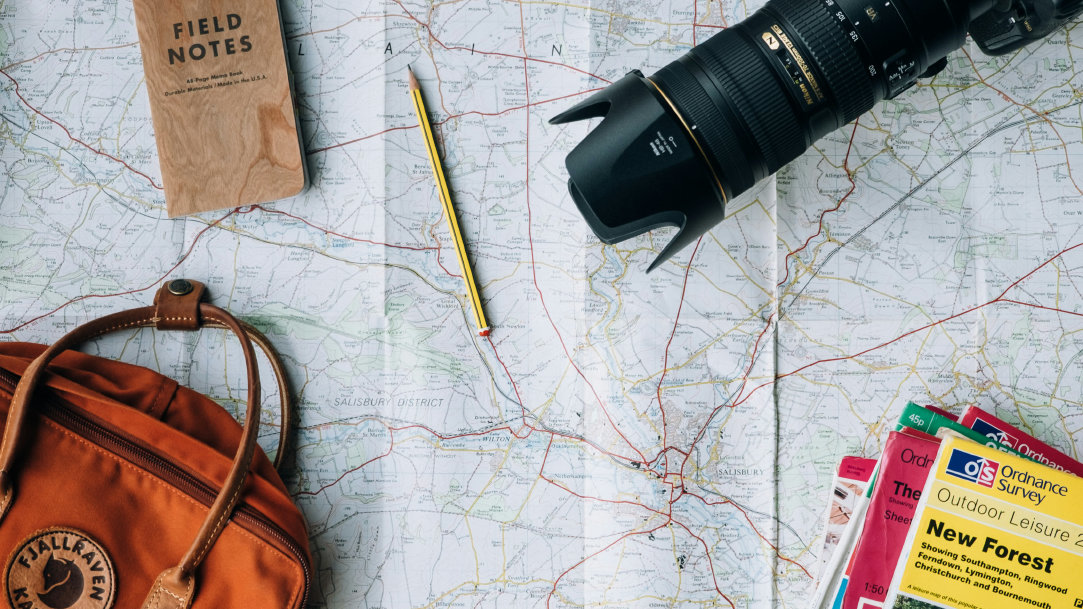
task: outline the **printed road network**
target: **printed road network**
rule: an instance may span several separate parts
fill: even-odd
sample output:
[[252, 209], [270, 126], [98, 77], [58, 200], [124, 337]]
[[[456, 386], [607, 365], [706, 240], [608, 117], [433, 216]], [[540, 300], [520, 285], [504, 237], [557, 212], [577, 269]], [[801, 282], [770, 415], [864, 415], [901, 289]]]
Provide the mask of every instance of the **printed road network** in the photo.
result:
[[[673, 232], [665, 229], [610, 247], [594, 239], [566, 193], [564, 159], [590, 125], [549, 126], [548, 118], [637, 67], [648, 74], [757, 9], [757, 3], [559, 2], [284, 1], [281, 7], [311, 185], [294, 199], [168, 220], [131, 5], [111, 0], [0, 4], [0, 340], [50, 342], [82, 320], [146, 303], [164, 278], [186, 276], [206, 282], [214, 300], [267, 332], [287, 362], [300, 416], [285, 478], [309, 523], [314, 562], [311, 602], [316, 607], [804, 607], [821, 560], [823, 518], [832, 473], [843, 454], [876, 456], [901, 407], [910, 399], [955, 410], [977, 403], [1078, 458], [1083, 442], [1080, 269], [1083, 241], [1080, 177], [1074, 169], [1083, 141], [1075, 25], [1004, 58], [987, 58], [969, 44], [950, 56], [946, 71], [832, 133], [783, 171], [729, 204], [722, 224], [648, 276], [643, 271]], [[89, 344], [87, 351], [155, 367], [235, 408], [245, 397], [234, 350], [223, 334], [160, 336], [140, 331]], [[493, 334], [478, 338], [407, 91], [408, 64], [420, 79]], [[264, 440], [272, 451], [279, 418], [269, 415]]]

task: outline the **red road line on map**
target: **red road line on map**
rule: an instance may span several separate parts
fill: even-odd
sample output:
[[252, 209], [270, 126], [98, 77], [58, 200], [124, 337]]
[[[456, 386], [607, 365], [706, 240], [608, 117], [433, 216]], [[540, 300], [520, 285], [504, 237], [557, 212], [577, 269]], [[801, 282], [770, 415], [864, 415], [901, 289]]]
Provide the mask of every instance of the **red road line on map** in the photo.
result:
[[343, 480], [346, 476], [356, 472], [362, 469], [368, 465], [383, 458], [390, 456], [394, 447], [393, 438], [386, 452], [367, 461], [355, 467], [344, 471], [338, 478], [314, 491], [299, 491], [293, 494], [294, 497], [305, 496], [316, 496], [328, 488], [336, 485]]
[[[1083, 317], [1081, 313], [1005, 298], [1006, 294], [1037, 272], [1057, 259], [1078, 248], [1083, 247], [1083, 242], [1062, 250], [1010, 284], [998, 297], [955, 314], [920, 327], [877, 345], [853, 354], [815, 361], [787, 373], [775, 376], [772, 380], [761, 384], [752, 389], [747, 395], [741, 396], [744, 391], [743, 386], [732, 403], [717, 406], [708, 418], [710, 422], [714, 414], [724, 408], [736, 408], [742, 405], [761, 389], [771, 386], [785, 378], [796, 375], [810, 368], [824, 364], [855, 359], [871, 352], [887, 346], [913, 335], [938, 326], [994, 304], [1014, 304]], [[691, 444], [685, 460], [681, 467], [682, 473], [692, 453], [692, 449], [702, 438], [707, 428], [706, 424], [697, 434]], [[765, 329], [757, 340], [756, 348], [773, 322], [773, 313], [765, 325]], [[751, 364], [742, 383], [747, 383], [751, 370]], [[756, 350], [752, 354], [754, 362]]]
[[843, 160], [843, 168], [850, 183], [850, 188], [839, 200], [837, 204], [832, 208], [827, 209], [821, 212], [816, 232], [807, 238], [802, 246], [788, 253], [784, 260], [784, 267], [786, 273], [782, 280], [777, 283], [775, 287], [780, 287], [788, 281], [790, 273], [789, 266], [789, 262], [790, 258], [807, 248], [813, 239], [819, 236], [823, 231], [825, 216], [840, 209], [842, 205], [856, 189], [856, 183], [848, 166], [848, 162], [852, 149], [858, 126], [859, 118], [854, 121], [846, 153]]
[[608, 545], [585, 557], [564, 571], [554, 580], [552, 588], [546, 599], [546, 607], [550, 606], [551, 599], [556, 593], [560, 580], [592, 558], [597, 557], [625, 540], [635, 536], [644, 535], [649, 535], [672, 524], [676, 524], [687, 531], [691, 536], [699, 541], [704, 545], [716, 591], [729, 603], [732, 609], [737, 609], [730, 598], [722, 592], [718, 586], [709, 552], [705, 543], [702, 539], [691, 533], [687, 526], [670, 518], [664, 523], [650, 530], [627, 532]]
[[[567, 64], [531, 57], [526, 54], [525, 35], [524, 31], [523, 55], [519, 56], [505, 53], [486, 51], [479, 51], [473, 48], [446, 45], [434, 34], [430, 25], [414, 16], [399, 0], [394, 0], [400, 7], [408, 18], [424, 28], [432, 40], [446, 50], [467, 51], [478, 54], [524, 60], [524, 70], [528, 61], [542, 63], [569, 69], [597, 79], [607, 83], [612, 83], [605, 78]], [[521, 27], [524, 22], [522, 5], [519, 4]]]
[[780, 380], [800, 373], [812, 367], [827, 363], [851, 360], [887, 346], [913, 335], [936, 327], [950, 321], [995, 304], [1013, 304], [1048, 310], [1060, 313], [1083, 317], [1081, 313], [1005, 298], [1006, 294], [1042, 268], [1071, 251], [1083, 246], [1083, 242], [1062, 250], [1012, 283], [996, 298], [907, 332], [895, 338], [853, 354], [815, 361], [787, 373], [776, 376], [773, 380], [762, 384], [756, 387], [740, 400], [735, 400], [732, 407], [738, 407], [746, 401], [756, 392], [764, 387], [772, 385]]
[[998, 93], [1004, 100], [1016, 105], [1029, 111], [1046, 122], [1048, 126], [1060, 140], [1065, 157], [1065, 165], [1067, 169], [1069, 179], [1079, 194], [1083, 195], [1083, 189], [1075, 182], [1075, 178], [1072, 174], [1072, 167], [1067, 144], [1054, 125], [1053, 121], [1048, 118], [1048, 112], [1041, 112], [1029, 105], [1015, 100], [1002, 90], [990, 84], [980, 72], [972, 58], [967, 50], [963, 49], [964, 53], [968, 59], [978, 79], [987, 87]]
[[[856, 190], [856, 184], [848, 167], [848, 162], [858, 125], [858, 120], [854, 120], [854, 125], [843, 162], [843, 167], [851, 184], [851, 188], [838, 202], [834, 207], [823, 211], [820, 216], [816, 233], [809, 237], [802, 246], [788, 253], [784, 260], [785, 276], [775, 287], [785, 284], [789, 277], [789, 261], [792, 256], [806, 248], [816, 236], [822, 233], [826, 214], [839, 209], [844, 201]], [[772, 312], [754, 343], [748, 367], [742, 379], [741, 385], [736, 395], [739, 397], [744, 391], [750, 377], [758, 355], [758, 350], [774, 321], [776, 313]], [[691, 444], [688, 455], [691, 456], [691, 447], [695, 446], [703, 436], [714, 414], [725, 407], [735, 407], [745, 400], [739, 401], [735, 399], [731, 405], [720, 405], [713, 410], [711, 416], [707, 418], [708, 423], [697, 433]], [[683, 472], [688, 456], [680, 468]], [[752, 394], [765, 385], [761, 385], [753, 390]]]
[[[436, 232], [436, 223], [430, 226], [429, 232], [430, 236], [437, 244], [436, 248], [437, 252], [436, 257], [436, 264], [448, 275], [457, 278], [462, 279], [462, 275], [453, 272], [446, 267], [442, 261], [441, 253], [442, 251], [442, 242]], [[444, 219], [444, 213], [441, 211], [440, 219]]]
[[[717, 406], [707, 420], [713, 419], [713, 415], [725, 407], [735, 408], [742, 405], [761, 389], [775, 384], [782, 379], [798, 374], [807, 369], [827, 363], [851, 360], [899, 341], [914, 334], [930, 329], [993, 304], [1002, 303], [1026, 306], [1083, 317], [1083, 313], [1068, 311], [1057, 308], [1005, 298], [1006, 294], [1046, 266], [1071, 251], [1083, 247], [1082, 243], [1065, 248], [1010, 284], [998, 297], [979, 305], [905, 333], [893, 339], [851, 355], [819, 360], [782, 375], [777, 375], [773, 380], [761, 384], [741, 397], [755, 361], [759, 346], [774, 321], [774, 313], [767, 319], [763, 330], [755, 342], [749, 366], [746, 372], [742, 387], [731, 404]], [[811, 577], [807, 570], [799, 563], [782, 555], [755, 527], [743, 509], [733, 504], [739, 510], [743, 513], [755, 532], [774, 549], [778, 557], [797, 566]], [[709, 423], [697, 433], [691, 444], [678, 474], [683, 476], [683, 471], [692, 453], [692, 448], [702, 439]], [[693, 493], [688, 493], [709, 504], [705, 499]], [[821, 214], [820, 222], [822, 229], [823, 215]]]
[[778, 558], [786, 562], [793, 564], [803, 571], [811, 579], [811, 575], [800, 563], [781, 554], [778, 548], [765, 536], [760, 532], [749, 516], [746, 510], [736, 503], [728, 499], [717, 502], [712, 502], [693, 492], [685, 491], [684, 494], [694, 497], [709, 506], [730, 505], [742, 514], [749, 526], [763, 542], [767, 544], [773, 551]]
[[257, 210], [265, 213], [285, 216], [332, 236], [352, 241], [397, 249], [416, 251], [439, 251], [438, 247], [417, 247], [379, 242], [346, 235], [317, 225], [299, 216], [284, 211], [268, 209], [260, 205], [254, 205], [247, 208], [237, 208], [207, 225], [196, 234], [189, 248], [179, 260], [159, 279], [152, 285], [111, 294], [96, 294], [86, 295], [74, 298], [64, 303], [52, 310], [6, 330], [0, 330], [0, 334], [10, 334], [53, 314], [70, 305], [83, 300], [94, 298], [108, 298], [133, 294], [151, 289], [167, 277], [183, 263], [193, 251], [197, 242], [209, 229], [218, 225], [228, 217], [235, 214], [247, 214]]
[[[611, 85], [612, 81], [598, 75], [570, 65], [558, 62], [531, 57], [527, 55], [520, 56], [506, 53], [480, 51], [470, 48], [446, 45], [433, 35], [433, 39], [446, 50], [470, 51], [478, 54], [502, 57], [510, 59], [520, 59], [526, 62], [531, 62], [547, 64], [572, 70], [604, 82]], [[425, 24], [426, 29], [430, 29]]]
[[454, 115], [449, 115], [446, 119], [434, 124], [442, 125], [454, 119], [473, 114], [488, 117], [495, 117], [515, 111], [526, 109], [533, 106], [537, 106], [592, 93], [602, 90], [605, 87], [598, 87], [591, 89], [577, 92], [545, 100], [508, 108], [497, 112], [468, 111]]
[[[498, 433], [505, 432], [517, 439], [524, 440], [535, 432], [549, 435], [550, 439], [543, 461], [543, 468], [554, 438], [560, 438], [572, 441], [582, 442], [582, 438], [549, 430], [543, 430], [527, 425], [520, 427], [519, 432], [524, 426], [531, 431], [524, 436], [518, 436], [517, 431], [506, 425], [482, 431], [478, 431], [455, 434], [442, 434], [429, 427], [419, 424], [413, 424], [396, 427], [389, 425], [378, 417], [366, 417], [357, 423], [375, 421], [388, 428], [392, 436], [397, 432], [412, 430], [419, 430], [425, 432], [442, 441], [448, 441], [476, 437], [482, 437]], [[295, 492], [294, 496], [304, 495], [309, 496], [316, 496], [341, 482], [347, 474], [354, 473], [376, 460], [372, 459], [347, 471], [343, 475], [313, 491], [308, 490]], [[598, 452], [612, 458], [624, 461], [631, 461], [626, 457], [597, 448]]]
[[404, 431], [412, 429], [419, 429], [427, 432], [442, 440], [451, 440], [469, 437], [482, 436], [501, 431], [506, 431], [514, 436], [514, 432], [509, 427], [505, 426], [482, 432], [474, 432], [448, 436], [442, 436], [433, 430], [421, 425], [410, 425], [399, 427], [393, 427], [376, 417], [366, 417], [363, 421], [374, 421], [387, 428], [390, 438], [387, 450], [383, 453], [345, 471], [334, 480], [323, 485], [315, 490], [308, 490], [298, 491], [293, 494], [294, 497], [303, 496], [316, 496], [340, 483], [349, 475], [357, 472], [376, 461], [391, 455], [395, 445], [394, 434], [398, 431]]
[[[690, 495], [710, 506], [730, 504], [740, 512], [756, 535], [775, 551], [778, 558], [795, 565], [804, 570], [799, 563], [779, 554], [777, 548], [759, 532], [745, 510], [731, 501], [711, 502], [696, 494], [682, 490], [680, 495], [667, 501], [671, 509], [668, 513], [650, 507], [645, 504], [632, 501], [609, 499], [579, 493], [545, 475], [544, 471], [555, 437], [574, 438], [553, 432], [542, 431], [530, 428], [534, 431], [540, 431], [550, 436], [539, 470], [538, 478], [584, 501], [596, 501], [604, 503], [630, 505], [666, 517], [666, 522], [651, 530], [624, 534], [621, 538], [564, 571], [555, 581], [550, 597], [555, 593], [559, 580], [590, 558], [598, 556], [621, 541], [635, 535], [648, 534], [672, 524], [679, 526], [703, 546], [716, 591], [733, 606], [731, 599], [723, 593], [718, 585], [712, 558], [706, 542], [701, 536], [697, 535], [686, 525], [672, 516], [672, 506], [684, 495]], [[499, 432], [506, 432], [519, 439], [526, 438], [518, 436], [508, 425], [485, 431], [446, 435], [442, 435], [423, 425], [410, 425], [399, 427], [391, 427], [375, 416], [364, 420], [377, 422], [386, 427], [391, 437], [385, 452], [345, 471], [334, 480], [323, 485], [317, 489], [294, 492], [293, 496], [316, 496], [340, 483], [348, 476], [379, 460], [391, 455], [395, 446], [394, 432], [414, 429], [421, 430], [445, 441], [470, 437], [480, 437]], [[664, 482], [672, 491], [676, 490], [672, 483]]]
[[608, 499], [595, 496], [585, 495], [572, 490], [566, 486], [558, 483], [543, 474], [539, 474], [539, 478], [564, 491], [580, 499], [615, 504], [619, 504], [635, 506], [659, 515], [664, 516], [672, 520], [672, 513], [663, 512], [650, 507], [644, 504], [626, 500]]
[[[699, 23], [698, 8], [698, 0], [693, 0], [694, 13], [691, 27], [692, 29], [692, 43], [694, 47], [699, 44], [697, 40], [697, 28], [706, 28], [722, 30], [729, 28], [720, 2], [719, 7], [719, 18], [722, 22], [722, 25]], [[712, 0], [707, 0], [708, 4]]]
[[[650, 507], [643, 503], [625, 500], [607, 499], [595, 496], [582, 494], [572, 490], [566, 486], [555, 481], [545, 476], [542, 471], [539, 477], [554, 486], [580, 499], [595, 501], [606, 503], [630, 505], [641, 508], [647, 511], [663, 516], [667, 518], [666, 524], [673, 523], [678, 525], [685, 529], [693, 537], [700, 541], [704, 546], [713, 576], [714, 575], [713, 562], [710, 557], [709, 552], [705, 542], [700, 537], [696, 535], [685, 525], [679, 521], [673, 518], [672, 507], [680, 498], [685, 492], [682, 487], [680, 495], [667, 501], [669, 508], [669, 512], [663, 512]], [[672, 483], [665, 481], [663, 483], [669, 486], [671, 494], [675, 489]], [[762, 539], [763, 537], [753, 525], [753, 529]], [[716, 590], [722, 594], [716, 583]], [[749, 517], [742, 511], [747, 521]], [[546, 459], [548, 455], [548, 449], [547, 447]], [[750, 519], [748, 524], [752, 525]]]
[[724, 7], [721, 1], [719, 3], [719, 20], [722, 22], [722, 26], [703, 25], [700, 27], [713, 27], [723, 29], [730, 27], [724, 13]]
[[[569, 362], [590, 389], [614, 431], [640, 458], [644, 462], [648, 461], [645, 456], [620, 430], [612, 418], [593, 385], [586, 377], [575, 362], [568, 350], [565, 342], [547, 307], [544, 296], [537, 279], [532, 226], [532, 212], [530, 192], [530, 117], [528, 111], [526, 123], [525, 142], [526, 159], [524, 164], [526, 188], [525, 192], [527, 215], [528, 241], [530, 246], [532, 279], [541, 304], [548, 320], [554, 331]], [[528, 108], [530, 104], [529, 67], [527, 61], [528, 57], [523, 57], [524, 89]], [[523, 6], [519, 4], [522, 46], [525, 54], [526, 43], [525, 20], [523, 14]]]
[[[491, 333], [485, 337], [488, 341], [498, 362], [504, 370], [506, 375], [520, 405], [523, 426], [535, 429], [526, 422], [526, 411], [525, 404], [520, 394], [519, 390], [515, 381], [509, 370], [497, 351], [496, 345], [493, 341]], [[548, 448], [545, 455], [548, 456]], [[550, 439], [550, 445], [552, 440], [552, 435]], [[517, 438], [519, 436], [515, 434]]]
[[378, 15], [362, 15], [351, 19], [338, 25], [318, 30], [313, 30], [292, 35], [285, 39], [290, 41], [295, 40], [305, 37], [333, 32], [343, 28], [353, 23], [365, 20], [384, 21], [388, 18], [397, 15], [385, 14]]
[[1015, 299], [1002, 299], [998, 302], [1009, 304], [1013, 304], [1044, 310], [1080, 317], [1083, 317], [1083, 313], [1065, 310], [1027, 302], [1014, 300]]
[[666, 414], [662, 399], [662, 387], [668, 368], [669, 353], [679, 324], [680, 315], [685, 301], [689, 277], [696, 254], [703, 240], [702, 235], [697, 241], [685, 269], [679, 302], [672, 329], [664, 351], [663, 366], [656, 390], [659, 408], [661, 412], [663, 435], [662, 442], [663, 454], [668, 447], [668, 429], [666, 423]]
[[[528, 104], [512, 107], [499, 111], [493, 112], [469, 111], [454, 115], [450, 115], [444, 120], [434, 123], [434, 126], [440, 126], [452, 120], [472, 114], [487, 117], [495, 117], [531, 107], [563, 100], [569, 98], [588, 94], [601, 90], [601, 87]], [[390, 128], [379, 132], [323, 147], [306, 151], [309, 155], [331, 150], [383, 135], [393, 131], [417, 129], [417, 125], [402, 126]]]
[[713, 584], [717, 593], [729, 603], [732, 609], [736, 609], [735, 603], [725, 594], [721, 590], [717, 581], [717, 576], [713, 564], [713, 560], [710, 554], [710, 550], [704, 539], [692, 532], [690, 528], [681, 522], [674, 519], [672, 522], [685, 529], [689, 536], [698, 541], [703, 547], [705, 556], [711, 572]]
[[[546, 449], [538, 475], [541, 479], [560, 489], [581, 499], [586, 500], [593, 500], [601, 502], [632, 505], [671, 519], [673, 514], [656, 510], [644, 504], [631, 501], [621, 500], [614, 500], [580, 494], [561, 484], [545, 476], [544, 471], [555, 434], [551, 434], [549, 443]], [[672, 507], [672, 500], [668, 504]]]
[[[410, 425], [399, 427], [391, 427], [378, 418], [373, 417], [365, 419], [378, 422], [387, 428], [391, 437], [387, 451], [380, 455], [345, 471], [334, 480], [325, 484], [314, 490], [306, 490], [294, 492], [293, 496], [316, 496], [335, 486], [344, 480], [346, 476], [357, 472], [370, 464], [391, 454], [394, 447], [394, 432], [399, 431], [404, 431], [412, 429], [422, 430], [444, 441], [460, 439], [470, 437], [480, 437], [499, 432], [506, 432], [518, 439], [524, 439], [530, 435], [520, 437], [508, 425], [481, 432], [473, 432], [450, 435], [442, 435], [429, 428], [422, 425]], [[548, 457], [549, 451], [552, 445], [553, 438], [559, 434], [545, 432], [550, 434], [550, 440], [543, 458], [542, 469]], [[538, 474], [544, 479], [544, 475]]]
[[[641, 508], [650, 512], [666, 517], [667, 521], [661, 526], [665, 526], [672, 523], [677, 525], [684, 529], [691, 537], [695, 539], [703, 546], [706, 559], [712, 575], [712, 581], [717, 593], [721, 596], [735, 608], [731, 599], [726, 595], [722, 591], [718, 584], [717, 579], [709, 549], [704, 539], [692, 532], [690, 528], [681, 522], [673, 518], [672, 511], [672, 507], [680, 497], [680, 496], [667, 502], [669, 506], [669, 512], [663, 512], [650, 507], [642, 503], [624, 500], [607, 499], [599, 497], [581, 494], [574, 491], [565, 486], [554, 481], [545, 476], [544, 473], [539, 473], [539, 477], [554, 486], [580, 499], [587, 501], [596, 501], [604, 503], [630, 505]], [[556, 587], [561, 578], [576, 567], [573, 566], [558, 577], [554, 582], [554, 586], [550, 596], [555, 593]], [[753, 525], [753, 529], [762, 539], [763, 537]], [[595, 554], [595, 557], [612, 545]], [[784, 560], [790, 560], [780, 555], [778, 556]], [[766, 539], [763, 540], [774, 549]], [[670, 483], [671, 493], [674, 489]], [[748, 519], [747, 513], [745, 514], [746, 521]], [[628, 534], [641, 534], [641, 532]], [[752, 525], [750, 519], [748, 524]]]
[[[532, 230], [528, 227], [528, 234], [532, 234], [528, 238], [531, 248], [531, 256], [533, 281], [544, 311], [570, 364], [590, 389], [592, 394], [609, 423], [612, 429], [638, 456], [640, 461], [645, 463], [649, 461], [646, 457], [619, 429], [593, 385], [575, 362], [568, 350], [565, 342], [549, 311], [542, 292], [537, 280], [533, 249]], [[528, 203], [528, 226], [530, 222], [530, 208]]]
[[220, 218], [209, 224], [198, 232], [194, 237], [188, 249], [175, 264], [153, 283], [144, 287], [110, 294], [92, 294], [80, 296], [69, 300], [50, 311], [30, 319], [9, 329], [0, 329], [0, 334], [11, 334], [42, 319], [48, 317], [73, 304], [87, 299], [108, 298], [138, 293], [155, 287], [163, 281], [187, 259], [193, 251], [197, 243], [206, 232], [219, 224], [224, 220], [234, 214], [250, 214], [253, 208], [243, 210], [239, 209], [232, 210]]
[[324, 227], [315, 224], [297, 215], [283, 211], [265, 208], [261, 205], [254, 205], [252, 207], [268, 214], [282, 215], [302, 223], [317, 230], [332, 236], [337, 237], [351, 241], [386, 247], [394, 249], [401, 249], [413, 251], [428, 251], [437, 250], [440, 248], [434, 247], [419, 247], [403, 245], [398, 245], [355, 237], [336, 232]]
[[551, 433], [545, 452], [543, 454], [543, 458], [541, 463], [539, 467], [538, 473], [539, 477], [543, 476], [549, 455], [550, 454], [554, 439], [554, 437]]
[[546, 607], [549, 607], [552, 597], [556, 594], [556, 590], [560, 580], [571, 572], [591, 559], [601, 554], [630, 537], [641, 535], [648, 535], [665, 527], [670, 523], [666, 522], [655, 528], [645, 531], [641, 531], [629, 532], [622, 535], [617, 539], [603, 548], [585, 557], [564, 571], [554, 580], [552, 588], [546, 600]]
[[377, 418], [370, 418], [365, 421], [374, 421], [384, 426], [388, 430], [389, 436], [388, 448], [384, 453], [368, 460], [357, 466], [344, 471], [340, 476], [333, 481], [326, 484], [314, 491], [298, 491], [292, 496], [316, 496], [326, 490], [336, 485], [340, 482], [348, 475], [356, 472], [376, 461], [391, 455], [394, 448], [394, 433], [395, 429], [389, 426], [381, 420]]
[[90, 47], [78, 48], [68, 47], [52, 49], [43, 52], [33, 57], [13, 62], [4, 66], [0, 67], [0, 70], [7, 70], [13, 67], [26, 63], [30, 63], [47, 55], [66, 52], [70, 53], [85, 52], [92, 52], [108, 50], [114, 50], [139, 45], [138, 41], [119, 45], [104, 47]]
[[[418, 429], [431, 433], [431, 435], [444, 441], [487, 436], [500, 431], [507, 431], [513, 437], [523, 441], [531, 435], [521, 437], [507, 425], [484, 431], [475, 431], [446, 436], [422, 425], [408, 425], [401, 427], [392, 427], [376, 417], [366, 417], [366, 420], [372, 420], [388, 428], [391, 438], [388, 444], [388, 450], [379, 455], [369, 459], [364, 463], [343, 471], [339, 477], [325, 484], [313, 491], [298, 491], [292, 496], [315, 496], [333, 487], [350, 475], [360, 470], [384, 457], [390, 456], [394, 449], [394, 431], [404, 431], [410, 429]], [[538, 477], [568, 492], [583, 498], [594, 498], [598, 501], [607, 501], [611, 503], [624, 503], [637, 506], [654, 511], [658, 514], [667, 515], [644, 505], [631, 502], [604, 500], [602, 498], [579, 495], [573, 491], [547, 478], [541, 473]], [[552, 431], [542, 431], [549, 434], [549, 444], [546, 448], [545, 456], [541, 460], [541, 468], [545, 469], [545, 463], [549, 457], [549, 451], [552, 447], [552, 440], [557, 437], [570, 438]], [[539, 431], [531, 426], [532, 431]]]
[[306, 151], [307, 154], [314, 154], [356, 143], [362, 141], [380, 136], [393, 131], [414, 129], [418, 128], [417, 125], [407, 125], [409, 126], [392, 127], [376, 133], [356, 138], [343, 142], [334, 144], [324, 147]]
[[[532, 433], [521, 437], [516, 435], [516, 430], [512, 429], [510, 425], [505, 425], [487, 430], [481, 431], [466, 432], [457, 434], [442, 434], [426, 426], [419, 424], [411, 424], [399, 427], [390, 427], [394, 431], [402, 431], [410, 429], [419, 429], [426, 432], [443, 441], [454, 440], [472, 437], [480, 437], [504, 431], [519, 439], [525, 439], [535, 432], [549, 435], [577, 442], [583, 442], [583, 438], [551, 430], [541, 429], [531, 426], [527, 426]], [[621, 461], [631, 461], [627, 457], [607, 451], [597, 447], [589, 445], [600, 453]]]
[[45, 114], [32, 105], [25, 99], [21, 93], [19, 83], [5, 71], [0, 68], [0, 73], [9, 79], [14, 85], [14, 89], [17, 96], [25, 106], [38, 115], [62, 129], [72, 141], [77, 143], [94, 153], [103, 156], [119, 163], [134, 173], [144, 178], [156, 189], [163, 190], [163, 188], [155, 183], [148, 175], [133, 167], [125, 161], [119, 158], [97, 149], [76, 137], [61, 123]]
[[1058, 258], [1071, 251], [1083, 246], [1083, 242], [1072, 246], [1070, 246], [1062, 250], [1038, 266], [1012, 283], [1000, 294], [996, 300], [1002, 299], [1008, 292], [1049, 264]]

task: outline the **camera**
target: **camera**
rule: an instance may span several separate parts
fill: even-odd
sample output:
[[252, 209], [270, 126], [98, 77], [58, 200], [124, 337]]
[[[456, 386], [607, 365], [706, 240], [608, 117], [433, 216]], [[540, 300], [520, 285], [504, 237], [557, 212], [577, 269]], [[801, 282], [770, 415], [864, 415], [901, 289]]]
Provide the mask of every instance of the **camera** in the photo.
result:
[[615, 243], [659, 227], [677, 226], [678, 232], [649, 267], [648, 273], [723, 219], [726, 203], [802, 154], [819, 138], [851, 121], [882, 100], [896, 97], [922, 78], [930, 78], [946, 67], [946, 56], [963, 45], [968, 33], [985, 54], [1001, 56], [1047, 35], [1077, 15], [1083, 7], [1083, 0], [771, 0], [744, 21], [720, 32], [648, 77], [636, 70], [549, 121], [554, 124], [605, 117], [566, 158], [569, 193], [594, 233], [605, 243]]

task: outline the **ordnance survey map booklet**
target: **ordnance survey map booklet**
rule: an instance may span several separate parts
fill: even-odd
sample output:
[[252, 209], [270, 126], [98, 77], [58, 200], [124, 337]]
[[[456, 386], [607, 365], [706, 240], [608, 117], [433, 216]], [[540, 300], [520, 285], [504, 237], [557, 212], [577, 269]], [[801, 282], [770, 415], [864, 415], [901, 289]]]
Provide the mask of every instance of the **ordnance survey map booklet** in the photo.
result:
[[1083, 464], [1018, 428], [972, 404], [966, 408], [959, 419], [959, 423], [1001, 444], [1012, 448], [1027, 456], [1033, 460], [1062, 471], [1066, 471], [1079, 476], [1083, 476]]
[[[921, 433], [901, 425], [906, 421], [924, 428], [931, 433], [943, 433], [944, 429], [952, 430], [974, 441], [982, 440], [988, 446], [1007, 452], [1018, 451], [1001, 442], [1006, 440], [1019, 449], [1027, 449], [1026, 458], [1048, 464], [1054, 458], [1061, 469], [1071, 471], [1079, 469], [1079, 463], [992, 415], [983, 412], [982, 420], [991, 429], [1011, 430], [1011, 434], [1004, 433], [980, 435], [960, 425], [974, 421], [973, 415], [968, 415], [977, 407], [969, 407], [958, 423], [947, 413], [909, 403], [900, 417], [899, 429], [910, 434], [901, 436], [898, 431], [890, 434], [879, 463], [876, 485], [869, 493], [871, 500], [861, 522], [857, 521], [852, 555], [832, 600], [819, 600], [819, 606], [846, 609], [867, 609], [881, 607], [895, 570], [920, 497], [939, 446], [939, 439], [915, 437]], [[919, 453], [916, 449], [920, 442], [929, 442], [931, 450]]]
[[1083, 606], [1083, 492], [1083, 479], [952, 435], [944, 438], [931, 474], [924, 489], [884, 606], [897, 609], [936, 608], [965, 609], [1073, 609]]
[[852, 518], [855, 506], [865, 493], [878, 460], [854, 456], [846, 456], [841, 460], [831, 488], [831, 494], [825, 518], [825, 526], [824, 545], [821, 552], [821, 577], [838, 547], [841, 539]]
[[[879, 504], [880, 516], [888, 516], [888, 511], [881, 502], [890, 502], [887, 497], [874, 498], [872, 494], [883, 489], [881, 478], [888, 469], [895, 471], [886, 474], [892, 483], [904, 481], [896, 477], [905, 457], [902, 453], [905, 447], [899, 446], [897, 455], [892, 445], [897, 443], [889, 436], [872, 481], [861, 501], [856, 502], [850, 522], [840, 537], [839, 546], [825, 568], [818, 583], [811, 606], [820, 609], [840, 609], [856, 605], [857, 609], [876, 608], [885, 595], [902, 542], [898, 537], [905, 536], [906, 529], [898, 530], [899, 519], [908, 519], [912, 516], [924, 485], [930, 464], [922, 460], [918, 476], [913, 471], [906, 477], [909, 488], [898, 487], [904, 496], [888, 518], [878, 522], [872, 506], [873, 500]], [[960, 434], [976, 442], [983, 442], [1000, 450], [1019, 454], [1014, 450], [959, 424], [953, 416], [937, 408], [927, 408], [911, 402], [901, 411], [894, 433], [915, 440], [937, 441], [935, 436], [948, 431]], [[856, 571], [861, 580], [856, 590], [851, 587], [851, 577]], [[866, 533], [876, 539], [872, 544], [864, 541]], [[858, 556], [858, 547], [864, 542], [863, 556]], [[911, 451], [910, 459], [912, 464], [916, 457]]]
[[[894, 568], [939, 446], [939, 441], [935, 438], [895, 431], [889, 434], [880, 463], [880, 467], [859, 538], [855, 543], [847, 579], [837, 594], [833, 606], [845, 609], [863, 609], [867, 606], [877, 606], [883, 601]], [[843, 595], [841, 605], [838, 598], [839, 594]]]

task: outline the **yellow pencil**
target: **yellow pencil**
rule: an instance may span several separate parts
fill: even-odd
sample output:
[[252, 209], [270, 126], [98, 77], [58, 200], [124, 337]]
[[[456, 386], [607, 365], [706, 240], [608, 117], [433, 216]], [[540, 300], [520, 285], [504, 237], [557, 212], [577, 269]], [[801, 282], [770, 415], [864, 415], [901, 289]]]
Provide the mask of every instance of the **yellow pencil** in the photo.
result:
[[409, 87], [418, 121], [424, 136], [431, 167], [436, 180], [440, 199], [444, 207], [450, 230], [457, 252], [461, 270], [472, 305], [479, 336], [489, 336], [490, 328], [485, 318], [480, 299], [454, 209], [427, 115], [419, 84], [411, 69], [409, 69]]

